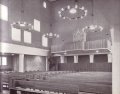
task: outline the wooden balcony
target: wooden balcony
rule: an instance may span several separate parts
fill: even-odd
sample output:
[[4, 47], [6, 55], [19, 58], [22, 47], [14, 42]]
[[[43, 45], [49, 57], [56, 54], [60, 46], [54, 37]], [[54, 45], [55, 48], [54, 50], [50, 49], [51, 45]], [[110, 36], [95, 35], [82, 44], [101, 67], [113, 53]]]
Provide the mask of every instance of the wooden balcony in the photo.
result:
[[83, 42], [79, 41], [75, 42], [71, 42], [65, 43], [61, 45], [54, 45], [51, 47], [51, 51], [52, 53], [56, 53], [70, 51], [78, 50], [79, 52], [79, 50], [83, 51], [87, 50], [91, 50], [104, 49], [111, 50], [111, 42], [108, 40], [105, 39], [101, 40], [89, 41]]

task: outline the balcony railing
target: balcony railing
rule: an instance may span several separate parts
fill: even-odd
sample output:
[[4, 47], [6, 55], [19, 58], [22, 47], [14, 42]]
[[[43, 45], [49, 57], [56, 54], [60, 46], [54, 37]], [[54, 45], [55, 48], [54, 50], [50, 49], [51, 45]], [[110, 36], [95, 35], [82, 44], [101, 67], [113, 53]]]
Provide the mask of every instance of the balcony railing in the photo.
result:
[[109, 40], [103, 39], [104, 40], [99, 40], [91, 41], [83, 42], [79, 41], [75, 42], [71, 42], [65, 43], [61, 45], [53, 45], [51, 48], [51, 52], [58, 52], [63, 51], [78, 50], [87, 50], [102, 49], [109, 49], [110, 51], [111, 47], [111, 42]]

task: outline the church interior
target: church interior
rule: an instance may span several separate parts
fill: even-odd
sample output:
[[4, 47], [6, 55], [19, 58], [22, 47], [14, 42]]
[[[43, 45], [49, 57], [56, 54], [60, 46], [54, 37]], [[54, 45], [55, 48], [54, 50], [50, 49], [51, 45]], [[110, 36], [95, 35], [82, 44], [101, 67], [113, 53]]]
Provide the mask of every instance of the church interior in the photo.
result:
[[0, 0], [0, 94], [120, 94], [120, 10], [120, 0]]

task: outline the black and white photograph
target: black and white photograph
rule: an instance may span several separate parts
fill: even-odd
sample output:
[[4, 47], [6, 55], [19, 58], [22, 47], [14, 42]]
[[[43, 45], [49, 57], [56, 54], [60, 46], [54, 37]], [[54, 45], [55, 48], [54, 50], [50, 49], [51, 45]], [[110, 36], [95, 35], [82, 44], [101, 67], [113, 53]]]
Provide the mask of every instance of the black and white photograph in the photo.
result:
[[0, 0], [0, 94], [120, 94], [120, 0]]

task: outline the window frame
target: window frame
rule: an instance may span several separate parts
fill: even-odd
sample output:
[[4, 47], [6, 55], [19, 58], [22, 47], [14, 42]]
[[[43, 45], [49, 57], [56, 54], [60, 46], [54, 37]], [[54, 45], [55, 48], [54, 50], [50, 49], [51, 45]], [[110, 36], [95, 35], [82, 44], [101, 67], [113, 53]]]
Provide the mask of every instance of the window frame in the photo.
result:
[[[7, 61], [7, 57], [6, 56], [2, 56], [1, 59], [1, 65], [3, 66], [7, 66], [8, 65]], [[6, 59], [5, 60], [5, 61], [2, 60]], [[4, 64], [4, 62], [5, 62], [5, 63]]]

